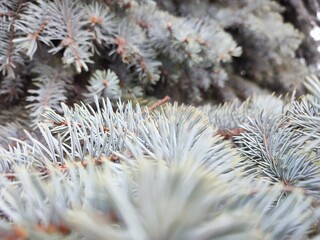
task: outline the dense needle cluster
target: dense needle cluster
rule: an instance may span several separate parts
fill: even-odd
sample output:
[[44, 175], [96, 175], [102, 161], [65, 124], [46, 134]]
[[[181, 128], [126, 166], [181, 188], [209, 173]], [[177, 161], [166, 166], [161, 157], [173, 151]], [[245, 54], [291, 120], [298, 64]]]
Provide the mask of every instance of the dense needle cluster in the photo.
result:
[[[10, 240], [15, 239], [130, 239], [134, 240], [171, 239], [320, 239], [319, 221], [320, 213], [320, 82], [314, 74], [304, 82], [309, 93], [298, 97], [292, 93], [280, 98], [257, 86], [264, 86], [281, 91], [288, 91], [295, 87], [300, 95], [304, 88], [300, 84], [306, 75], [314, 71], [311, 60], [307, 62], [295, 51], [307, 47], [308, 40], [284, 18], [284, 1], [225, 0], [207, 1], [99, 0], [93, 1], [81, 0], [0, 0], [0, 192], [0, 239]], [[174, 100], [181, 100], [187, 103], [207, 103], [200, 106], [184, 105]], [[234, 99], [219, 105], [215, 104], [219, 100]], [[300, 1], [286, 1], [291, 5]], [[261, 95], [251, 96], [254, 91]]]

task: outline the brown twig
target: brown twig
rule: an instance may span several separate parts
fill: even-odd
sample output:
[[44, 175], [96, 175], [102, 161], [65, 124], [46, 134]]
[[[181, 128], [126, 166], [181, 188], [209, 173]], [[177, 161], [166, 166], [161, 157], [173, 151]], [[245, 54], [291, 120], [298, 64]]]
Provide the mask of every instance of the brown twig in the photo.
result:
[[52, 223], [47, 226], [44, 225], [39, 223], [37, 226], [37, 230], [40, 232], [51, 234], [55, 233], [59, 233], [63, 235], [69, 235], [71, 233], [71, 229], [68, 226], [64, 225], [57, 225]]
[[32, 40], [37, 40], [39, 36], [44, 30], [46, 27], [48, 23], [48, 19], [45, 19], [44, 21], [37, 30], [36, 32], [35, 32], [31, 35], [30, 36]]
[[16, 15], [16, 12], [12, 11], [8, 11], [10, 12], [2, 12], [0, 13], [0, 17], [7, 16], [8, 17], [12, 17]]
[[[280, 190], [282, 191], [280, 192], [292, 193], [290, 192], [298, 191], [302, 191], [303, 193], [304, 194], [309, 195], [308, 191], [300, 187], [295, 186], [287, 184], [286, 182], [283, 182], [283, 185]], [[249, 191], [250, 196], [251, 195], [253, 195], [258, 193], [260, 189], [256, 188], [254, 188]], [[267, 188], [267, 191], [271, 191], [273, 187], [272, 185]]]
[[0, 233], [0, 238], [6, 240], [18, 240], [16, 239], [23, 240], [27, 240], [29, 236], [28, 232], [24, 229], [23, 228], [16, 225], [15, 225], [11, 227], [11, 232], [7, 233]]
[[165, 96], [164, 98], [158, 101], [154, 104], [152, 106], [148, 107], [148, 110], [151, 111], [161, 105], [167, 102], [168, 100], [169, 102], [171, 98], [169, 96]]
[[222, 136], [224, 139], [228, 140], [235, 136], [239, 136], [240, 134], [245, 132], [245, 129], [241, 128], [233, 128], [231, 129], [219, 129], [218, 131], [218, 135]]

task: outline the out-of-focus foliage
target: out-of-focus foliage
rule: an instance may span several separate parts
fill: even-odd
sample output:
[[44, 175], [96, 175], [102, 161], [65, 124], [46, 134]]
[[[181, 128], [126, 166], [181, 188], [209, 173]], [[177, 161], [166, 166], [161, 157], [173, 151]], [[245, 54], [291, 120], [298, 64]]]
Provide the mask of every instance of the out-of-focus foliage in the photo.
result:
[[[48, 68], [67, 69], [72, 72], [69, 78], [76, 87], [72, 90], [68, 89], [57, 92], [56, 101], [75, 102], [79, 100], [92, 101], [92, 95], [96, 94], [104, 97], [130, 99], [152, 96], [161, 97], [168, 95], [177, 101], [197, 104], [210, 100], [216, 101], [229, 100], [233, 98], [244, 99], [260, 91], [261, 86], [272, 91], [285, 92], [297, 89], [299, 94], [303, 92], [302, 81], [310, 72], [315, 72], [316, 62], [301, 54], [308, 37], [300, 25], [288, 17], [294, 1], [280, 2], [266, 0], [216, 1], [176, 1], [171, 0], [157, 1], [115, 1], [55, 0], [9, 1], [1, 0], [0, 5], [0, 83], [0, 96], [4, 98], [0, 105], [9, 107], [23, 99], [27, 100], [33, 122], [41, 118], [35, 114], [41, 113], [46, 104], [40, 99], [43, 94], [48, 97], [46, 80], [41, 78], [45, 76]], [[112, 89], [102, 90], [103, 76], [99, 72], [114, 72], [114, 79], [118, 78], [118, 83], [109, 85]], [[38, 80], [34, 82], [34, 72], [33, 68], [37, 68]], [[60, 83], [64, 79], [58, 79], [58, 84], [63, 88], [70, 84]]]
[[[95, 110], [89, 105], [80, 104], [70, 108], [63, 103], [60, 114], [51, 109], [45, 112], [42, 122], [37, 126], [37, 134], [23, 133], [24, 139], [19, 138], [19, 134], [9, 133], [15, 138], [9, 146], [0, 147], [0, 175], [2, 182], [0, 189], [1, 237], [5, 239], [15, 238], [26, 239], [80, 239], [231, 239], [305, 239], [318, 234], [320, 179], [319, 159], [316, 153], [320, 142], [317, 137], [309, 137], [305, 122], [312, 116], [307, 112], [301, 112], [300, 120], [292, 119], [291, 114], [297, 107], [299, 100], [268, 96], [269, 102], [275, 103], [267, 105], [257, 97], [250, 99], [235, 109], [236, 102], [217, 107], [208, 105], [202, 108], [167, 104], [158, 109], [135, 106], [131, 103], [118, 102], [116, 107], [108, 100], [95, 98]], [[310, 96], [310, 104], [318, 104], [314, 101], [319, 95], [317, 87]], [[310, 79], [307, 86], [318, 86], [318, 80]], [[311, 142], [313, 147], [305, 143]]]

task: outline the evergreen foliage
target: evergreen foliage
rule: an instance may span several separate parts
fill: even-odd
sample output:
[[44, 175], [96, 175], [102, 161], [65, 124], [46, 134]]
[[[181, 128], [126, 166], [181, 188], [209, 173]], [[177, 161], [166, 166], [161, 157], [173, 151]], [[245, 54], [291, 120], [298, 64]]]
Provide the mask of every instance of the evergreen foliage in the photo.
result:
[[[137, 105], [119, 103], [115, 112], [110, 101], [99, 103], [96, 98], [96, 111], [88, 105], [75, 105], [72, 109], [62, 104], [62, 116], [51, 110], [44, 115], [46, 120], [38, 126], [40, 136], [32, 136], [26, 132], [27, 140], [16, 140], [16, 145], [1, 149], [1, 174], [3, 185], [1, 192], [0, 208], [3, 215], [1, 226], [3, 237], [19, 237], [23, 239], [64, 238], [76, 239], [82, 237], [86, 239], [188, 239], [241, 238], [300, 239], [317, 233], [319, 189], [320, 176], [318, 159], [311, 149], [298, 139], [303, 133], [297, 130], [299, 122], [292, 122], [287, 114], [295, 109], [296, 101], [287, 111], [266, 115], [256, 109], [256, 117], [239, 122], [243, 134], [234, 139], [236, 145], [222, 138], [216, 124], [211, 123], [206, 113], [196, 108], [169, 104], [158, 110], [142, 109]], [[221, 106], [214, 118], [225, 118]]]
[[[309, 58], [302, 53], [311, 50], [309, 38], [303, 30], [301, 20], [293, 21], [286, 14], [300, 3], [306, 7], [301, 1], [207, 0], [178, 1], [170, 0], [93, 0], [0, 0], [0, 239], [131, 239], [135, 240], [164, 239], [320, 239], [319, 223], [320, 219], [320, 81], [315, 74], [316, 53]], [[303, 12], [296, 10], [302, 19], [314, 10], [309, 7]], [[295, 92], [279, 97], [269, 91], [288, 92], [296, 88]], [[205, 104], [200, 106], [183, 105], [182, 103]], [[230, 99], [219, 106], [216, 102]]]
[[[78, 0], [57, 1], [41, 0], [15, 0], [11, 1], [1, 0], [0, 5], [0, 58], [1, 84], [0, 95], [6, 98], [4, 106], [15, 103], [19, 100], [25, 100], [40, 107], [41, 100], [34, 96], [33, 88], [46, 93], [46, 84], [39, 85], [32, 81], [35, 66], [40, 76], [44, 75], [47, 67], [43, 66], [44, 73], [39, 73], [39, 63], [52, 67], [52, 62], [55, 62], [55, 68], [63, 68], [73, 72], [71, 78], [78, 87], [76, 93], [80, 94], [82, 98], [95, 89], [97, 94], [101, 93], [99, 89], [85, 87], [98, 71], [112, 71], [118, 76], [120, 89], [112, 93], [125, 99], [150, 95], [161, 97], [169, 95], [180, 101], [199, 103], [208, 100], [228, 100], [235, 97], [244, 99], [248, 97], [261, 86], [284, 92], [290, 91], [296, 88], [299, 93], [304, 92], [300, 81], [308, 74], [315, 71], [314, 67], [317, 63], [302, 55], [298, 51], [305, 46], [308, 36], [292, 25], [285, 21], [286, 13], [280, 4], [270, 0], [253, 1], [249, 0], [235, 1], [146, 1], [108, 1], [96, 0], [92, 1]], [[73, 97], [70, 93], [66, 97], [72, 101]]]
[[[101, 104], [95, 97], [95, 107], [82, 104], [70, 108], [63, 103], [61, 115], [51, 109], [43, 115], [44, 120], [37, 125], [38, 134], [31, 134], [25, 131], [26, 140], [14, 139], [14, 144], [0, 148], [1, 189], [0, 210], [2, 214], [1, 229], [2, 238], [41, 239], [76, 239], [80, 238], [91, 239], [227, 239], [231, 238], [248, 239], [305, 239], [318, 234], [320, 178], [318, 150], [319, 142], [318, 134], [310, 134], [309, 128], [320, 120], [310, 110], [318, 106], [319, 90], [313, 87], [312, 95], [306, 95], [300, 99], [268, 97], [282, 107], [277, 109], [271, 104], [262, 104], [258, 97], [249, 99], [234, 111], [235, 102], [218, 107], [208, 105], [202, 108], [168, 104], [158, 109], [150, 109], [129, 103], [118, 102], [116, 110], [111, 102], [102, 98]], [[320, 86], [320, 81], [315, 78], [308, 80], [306, 86]], [[301, 108], [307, 101], [309, 109]], [[234, 128], [223, 129], [226, 125]], [[299, 111], [300, 115], [291, 113]]]

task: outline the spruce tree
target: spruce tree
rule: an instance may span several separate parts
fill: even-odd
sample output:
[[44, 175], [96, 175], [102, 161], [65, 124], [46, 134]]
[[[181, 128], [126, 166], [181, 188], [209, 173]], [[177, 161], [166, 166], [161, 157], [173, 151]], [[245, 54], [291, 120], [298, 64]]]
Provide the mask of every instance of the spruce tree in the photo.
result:
[[317, 77], [318, 51], [308, 32], [318, 23], [316, 16], [319, 5], [317, 1], [287, 0], [279, 1], [255, 0], [166, 0], [162, 1], [144, 0], [0, 0], [0, 239], [137, 239], [319, 239], [320, 164], [319, 159], [320, 133], [320, 81]]

